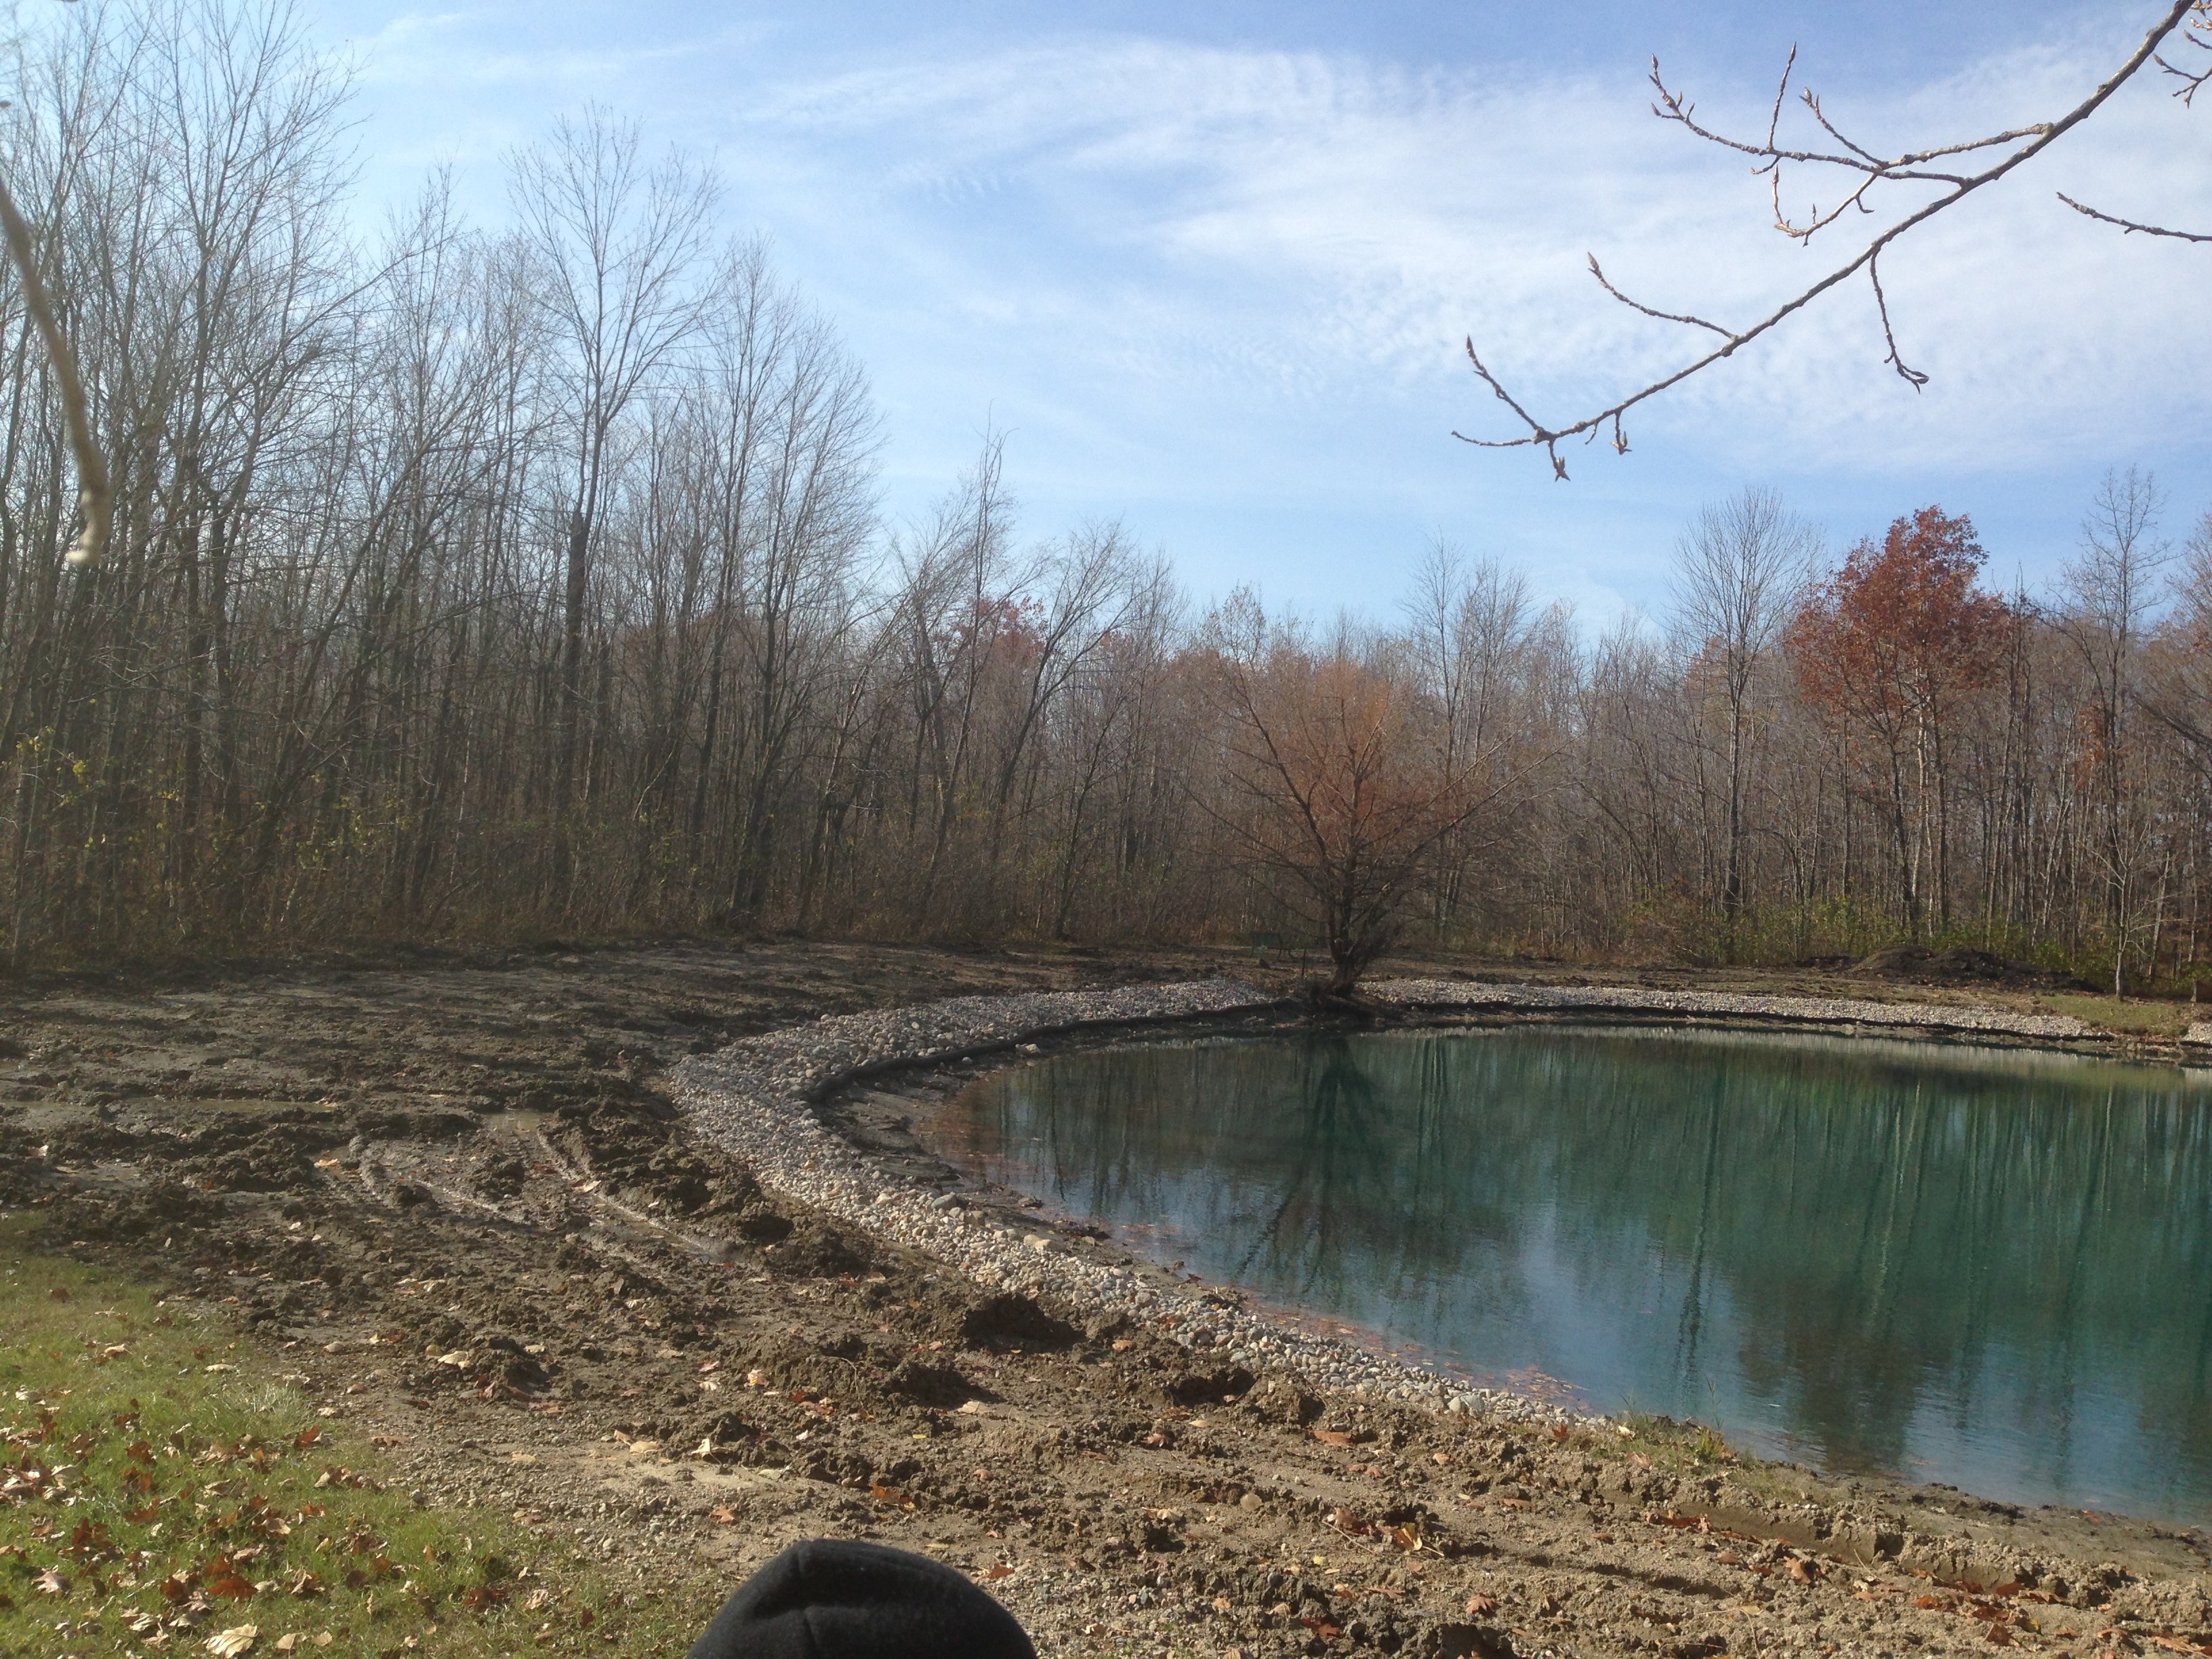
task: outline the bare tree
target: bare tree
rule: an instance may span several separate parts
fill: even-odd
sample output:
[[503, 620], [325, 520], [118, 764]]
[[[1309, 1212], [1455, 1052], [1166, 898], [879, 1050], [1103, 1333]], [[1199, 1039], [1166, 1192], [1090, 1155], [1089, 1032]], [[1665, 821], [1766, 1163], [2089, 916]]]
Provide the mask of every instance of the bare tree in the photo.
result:
[[701, 319], [702, 291], [690, 281], [703, 250], [719, 185], [709, 173], [676, 155], [651, 167], [641, 161], [639, 129], [594, 106], [576, 121], [562, 118], [547, 142], [520, 152], [514, 161], [514, 201], [539, 263], [539, 299], [563, 343], [562, 398], [573, 435], [572, 493], [566, 527], [562, 647], [557, 692], [559, 713], [552, 803], [556, 823], [565, 823], [574, 802], [583, 695], [582, 663], [594, 534], [605, 501], [617, 423], [639, 393], [690, 339]]
[[[1805, 147], [1784, 142], [1780, 129], [1796, 66], [1794, 46], [1784, 68], [1765, 135], [1746, 140], [1702, 125], [1690, 100], [1668, 84], [1653, 59], [1654, 114], [1705, 142], [1753, 159], [1754, 173], [1768, 179], [1777, 231], [1805, 245], [1838, 223], [1881, 214], [1893, 186], [1933, 193], [1925, 199], [1906, 203], [1827, 272], [1747, 325], [1717, 323], [1686, 311], [1663, 309], [1626, 295], [1607, 278], [1594, 253], [1588, 258], [1591, 275], [1608, 296], [1647, 317], [1703, 331], [1717, 341], [1680, 368], [1583, 416], [1554, 425], [1538, 419], [1510, 392], [1467, 340], [1464, 349], [1475, 374], [1527, 430], [1499, 440], [1453, 434], [1478, 447], [1542, 447], [1559, 480], [1569, 476], [1559, 443], [1579, 435], [1588, 443], [1604, 433], [1617, 453], [1629, 450], [1624, 419], [1629, 410], [1732, 356], [1863, 271], [1878, 307], [1887, 365], [1917, 391], [1929, 377], [1905, 362], [1879, 274], [1881, 254], [1911, 232], [2028, 164], [2094, 114], [2145, 67], [2154, 64], [2181, 82], [2175, 94], [2186, 105], [2212, 74], [2212, 67], [2195, 72], [2161, 56], [2161, 49], [2182, 42], [2195, 49], [2212, 48], [2212, 0], [2169, 0], [2132, 52], [2074, 106], [2049, 119], [2006, 131], [1884, 154], [1854, 141], [1831, 119], [1817, 94], [1805, 88], [1800, 100], [1815, 131]], [[1820, 168], [1837, 183], [1826, 208], [1813, 206], [1793, 216], [1782, 194], [1784, 167]], [[2133, 233], [2212, 242], [2212, 234], [2174, 230], [2112, 215], [2061, 196], [2075, 211]]]
[[2112, 985], [2116, 998], [2124, 993], [2129, 945], [2137, 909], [2148, 826], [2137, 788], [2134, 718], [2141, 690], [2139, 660], [2148, 613], [2162, 595], [2162, 573], [2172, 558], [2171, 548], [2154, 537], [2163, 500], [2153, 477], [2132, 466], [2124, 474], [2108, 471], [2082, 524], [2081, 550], [2060, 574], [2065, 605], [2057, 625], [2075, 652], [2088, 679], [2089, 761], [2098, 783], [2094, 809], [2100, 825], [2095, 844], [2108, 887], [2113, 948]]
[[1753, 687], [1759, 673], [1779, 645], [1820, 556], [1820, 537], [1814, 526], [1790, 513], [1774, 490], [1753, 487], [1723, 502], [1706, 506], [1676, 544], [1674, 597], [1676, 617], [1692, 655], [1701, 661], [1720, 691], [1725, 719], [1726, 863], [1722, 896], [1731, 955], [1744, 907], [1744, 849], [1748, 833], [1746, 803], [1753, 727]]

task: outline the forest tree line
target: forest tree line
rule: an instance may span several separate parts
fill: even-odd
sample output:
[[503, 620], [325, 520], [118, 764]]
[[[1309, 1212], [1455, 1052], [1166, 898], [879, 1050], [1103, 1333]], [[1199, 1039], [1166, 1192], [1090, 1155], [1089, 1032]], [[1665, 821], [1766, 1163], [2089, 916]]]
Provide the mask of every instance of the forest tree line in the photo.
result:
[[1251, 940], [1370, 954], [1390, 942], [1705, 960], [1851, 957], [1893, 940], [1969, 943], [2141, 984], [2191, 979], [2212, 945], [2212, 536], [2168, 547], [2152, 481], [2118, 473], [2088, 510], [2078, 556], [2047, 593], [1993, 591], [1971, 521], [1930, 506], [1832, 559], [1772, 495], [1753, 490], [1710, 510], [1682, 536], [1668, 611], [1589, 638], [1505, 566], [1436, 549], [1396, 613], [1319, 625], [1269, 613], [1249, 593], [1201, 609], [1117, 526], [1025, 530], [994, 439], [921, 522], [888, 523], [877, 483], [882, 430], [863, 369], [753, 240], [728, 240], [712, 172], [588, 111], [510, 159], [511, 213], [497, 229], [465, 223], [442, 179], [374, 239], [356, 229], [343, 73], [281, 9], [159, 0], [80, 9], [21, 48], [3, 162], [89, 393], [114, 487], [112, 536], [97, 566], [67, 568], [77, 499], [52, 372], [13, 283], [0, 294], [0, 928], [14, 963], [389, 938], [461, 939], [709, 927], [977, 940]]

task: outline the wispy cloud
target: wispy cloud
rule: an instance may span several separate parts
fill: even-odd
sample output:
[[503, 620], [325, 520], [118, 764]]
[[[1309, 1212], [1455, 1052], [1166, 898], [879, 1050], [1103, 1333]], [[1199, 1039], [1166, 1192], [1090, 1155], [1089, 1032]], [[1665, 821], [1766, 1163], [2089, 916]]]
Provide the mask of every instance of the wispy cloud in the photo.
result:
[[[1728, 321], [1757, 315], [1843, 251], [1841, 240], [1803, 250], [1771, 230], [1762, 185], [1740, 162], [1654, 122], [1632, 89], [1582, 80], [1513, 81], [1474, 72], [1419, 75], [1352, 58], [1201, 48], [1156, 40], [1081, 37], [966, 58], [873, 67], [781, 88], [746, 112], [747, 126], [816, 155], [896, 157], [868, 184], [890, 236], [934, 238], [939, 215], [1006, 201], [1036, 258], [994, 279], [993, 238], [945, 272], [973, 305], [1011, 278], [1010, 314], [1086, 320], [1074, 349], [1112, 368], [1269, 386], [1286, 396], [1324, 400], [1382, 374], [1490, 416], [1462, 383], [1455, 349], [1464, 333], [1548, 416], [1575, 410], [1682, 360], [1697, 341], [1605, 300], [1583, 267], [1591, 250], [1632, 292]], [[2175, 325], [2201, 291], [2204, 255], [2103, 232], [2055, 203], [2053, 187], [2212, 223], [2212, 130], [2147, 88], [2074, 137], [2039, 177], [2004, 185], [1901, 246], [1884, 272], [1905, 350], [1936, 382], [1916, 397], [1884, 367], [1869, 295], [1858, 286], [1644, 416], [1754, 460], [1813, 449], [1855, 467], [2022, 465], [2097, 431], [2118, 439], [2203, 410], [2201, 374], [2175, 347]], [[2109, 42], [2023, 50], [1848, 112], [1869, 135], [1954, 137], [2063, 106], [2109, 66]], [[1765, 92], [1720, 88], [1713, 118], [1763, 126]]]

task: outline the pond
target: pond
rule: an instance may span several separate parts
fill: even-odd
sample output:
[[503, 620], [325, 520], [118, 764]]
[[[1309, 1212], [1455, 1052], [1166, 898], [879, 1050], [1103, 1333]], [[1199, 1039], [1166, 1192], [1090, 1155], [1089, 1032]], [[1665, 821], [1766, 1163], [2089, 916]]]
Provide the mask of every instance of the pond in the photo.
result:
[[1908, 1042], [1747, 1032], [1536, 1025], [1477, 1030], [1201, 1042], [1067, 1054], [983, 1079], [951, 1104], [931, 1132], [941, 1151], [1069, 1213], [1106, 1223], [1145, 1251], [1289, 1309], [1345, 1322], [1487, 1382], [1571, 1389], [1588, 1407], [1697, 1418], [1749, 1449], [1841, 1472], [1881, 1472], [2021, 1503], [2051, 1502], [2193, 1523], [2212, 1518], [2212, 1097], [2205, 1074], [2061, 1054]]

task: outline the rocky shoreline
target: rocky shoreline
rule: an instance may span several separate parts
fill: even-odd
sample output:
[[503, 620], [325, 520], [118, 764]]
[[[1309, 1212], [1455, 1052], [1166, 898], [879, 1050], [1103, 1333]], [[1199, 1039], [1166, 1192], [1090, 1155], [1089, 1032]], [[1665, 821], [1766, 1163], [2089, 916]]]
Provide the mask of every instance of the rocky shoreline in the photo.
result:
[[[827, 1097], [877, 1073], [1036, 1048], [1036, 1039], [1107, 1026], [1172, 1032], [1176, 1025], [1281, 1005], [1280, 1000], [1234, 979], [1219, 979], [1107, 989], [967, 996], [896, 1009], [837, 1016], [761, 1035], [676, 1066], [669, 1081], [701, 1133], [750, 1164], [763, 1184], [886, 1241], [924, 1252], [992, 1291], [1051, 1295], [1092, 1316], [1130, 1316], [1200, 1357], [1254, 1371], [1287, 1366], [1321, 1389], [1523, 1422], [1595, 1421], [1509, 1391], [1477, 1388], [1438, 1371], [1251, 1311], [1233, 1291], [1178, 1285], [1167, 1275], [1088, 1239], [1015, 1225], [952, 1194], [922, 1186], [824, 1125], [813, 1109]], [[1489, 1012], [1654, 1015], [2059, 1043], [2094, 1039], [2096, 1030], [2075, 1018], [1923, 1003], [1611, 987], [1553, 987], [1402, 978], [1370, 986], [1372, 1000], [1418, 1014]]]
[[1037, 1037], [1091, 1027], [1162, 1025], [1272, 1006], [1277, 1000], [1237, 981], [1215, 980], [1120, 989], [966, 997], [909, 1008], [836, 1017], [753, 1038], [676, 1067], [670, 1082], [701, 1133], [749, 1164], [763, 1185], [876, 1236], [943, 1261], [991, 1291], [1049, 1295], [1091, 1316], [1127, 1316], [1169, 1337], [1199, 1358], [1252, 1371], [1285, 1366], [1324, 1389], [1528, 1422], [1568, 1420], [1559, 1409], [1503, 1391], [1482, 1389], [1262, 1316], [1220, 1289], [1179, 1289], [1160, 1271], [1114, 1260], [1115, 1251], [1053, 1231], [1018, 1230], [952, 1195], [920, 1187], [821, 1124], [811, 1108], [826, 1094], [886, 1068], [949, 1062], [992, 1050], [1017, 1052]]

